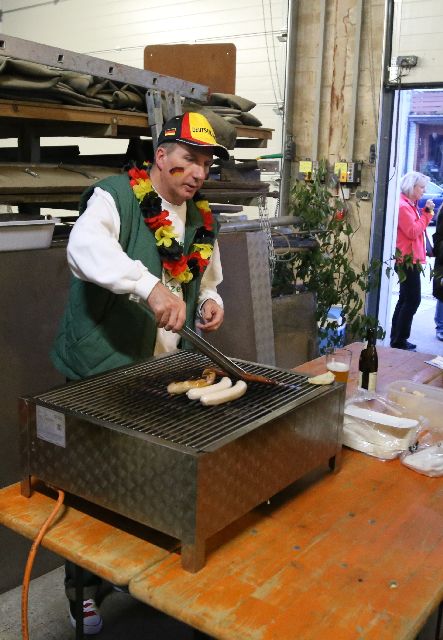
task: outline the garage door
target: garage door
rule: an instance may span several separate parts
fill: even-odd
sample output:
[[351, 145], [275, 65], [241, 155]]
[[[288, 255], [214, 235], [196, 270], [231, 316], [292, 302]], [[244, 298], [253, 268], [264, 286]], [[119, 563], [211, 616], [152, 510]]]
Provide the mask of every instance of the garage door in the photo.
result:
[[394, 7], [391, 64], [389, 76], [389, 84], [398, 84], [419, 87], [427, 87], [443, 84], [443, 0], [394, 0]]

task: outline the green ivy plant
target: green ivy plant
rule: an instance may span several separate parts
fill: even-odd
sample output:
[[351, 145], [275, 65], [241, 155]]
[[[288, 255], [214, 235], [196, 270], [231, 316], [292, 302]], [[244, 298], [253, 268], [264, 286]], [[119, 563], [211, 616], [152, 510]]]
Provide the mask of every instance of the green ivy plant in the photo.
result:
[[348, 336], [354, 339], [364, 339], [368, 328], [376, 328], [378, 337], [384, 337], [384, 331], [377, 318], [363, 314], [363, 295], [377, 285], [379, 279], [381, 264], [375, 261], [357, 268], [352, 264], [352, 240], [355, 232], [350, 222], [345, 202], [330, 193], [328, 186], [328, 174], [326, 163], [322, 162], [312, 180], [297, 180], [291, 190], [288, 214], [298, 218], [297, 231], [302, 235], [315, 239], [316, 244], [315, 248], [294, 253], [291, 261], [277, 262], [273, 285], [274, 296], [279, 287], [282, 293], [288, 292], [291, 284], [293, 291], [310, 291], [316, 295], [316, 315], [319, 327], [319, 340], [326, 339], [326, 347], [339, 343], [340, 337], [337, 332], [340, 323], [334, 319], [328, 318], [329, 309], [335, 306], [341, 307], [342, 321], [346, 322]]

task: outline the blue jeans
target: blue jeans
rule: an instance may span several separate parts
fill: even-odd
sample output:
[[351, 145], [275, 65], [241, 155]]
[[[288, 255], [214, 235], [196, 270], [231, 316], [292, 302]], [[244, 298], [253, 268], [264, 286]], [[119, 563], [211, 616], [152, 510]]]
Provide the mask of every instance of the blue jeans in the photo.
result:
[[435, 314], [434, 318], [436, 329], [436, 333], [443, 333], [443, 302], [439, 300], [437, 300]]

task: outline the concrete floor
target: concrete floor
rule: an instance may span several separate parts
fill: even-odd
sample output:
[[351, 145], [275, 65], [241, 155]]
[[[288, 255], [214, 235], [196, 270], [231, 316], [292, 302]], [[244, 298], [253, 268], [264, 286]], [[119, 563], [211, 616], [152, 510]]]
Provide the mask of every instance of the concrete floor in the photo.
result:
[[[103, 630], [96, 637], [102, 640], [195, 640], [197, 634], [189, 627], [134, 599], [128, 594], [114, 591], [109, 584], [106, 595], [99, 606], [104, 620]], [[66, 599], [63, 586], [64, 568], [59, 568], [31, 581], [29, 596], [29, 634], [31, 640], [74, 640], [75, 632], [70, 623]], [[0, 640], [18, 640], [21, 636], [21, 586], [0, 595]]]
[[[437, 339], [435, 333], [435, 328], [434, 317], [436, 305], [436, 300], [432, 295], [432, 284], [429, 278], [429, 265], [428, 270], [422, 280], [421, 292], [422, 292], [421, 304], [413, 319], [410, 341], [418, 346], [416, 351], [430, 354], [443, 356], [443, 342]], [[391, 315], [393, 314], [395, 306], [398, 299], [398, 286], [395, 286], [392, 293], [391, 304]], [[386, 332], [389, 338], [390, 326]]]

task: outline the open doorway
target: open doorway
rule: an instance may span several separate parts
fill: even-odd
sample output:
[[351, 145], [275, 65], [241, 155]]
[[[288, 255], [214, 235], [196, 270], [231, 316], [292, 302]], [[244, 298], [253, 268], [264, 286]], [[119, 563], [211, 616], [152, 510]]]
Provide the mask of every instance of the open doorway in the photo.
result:
[[[431, 197], [436, 205], [436, 212], [443, 200], [443, 89], [404, 89], [396, 92], [394, 107], [387, 202], [383, 260], [387, 262], [395, 252], [400, 180], [405, 173], [415, 170], [429, 176], [430, 180], [427, 197]], [[417, 351], [443, 356], [443, 343], [436, 338], [434, 318], [436, 301], [432, 294], [431, 271], [433, 267], [434, 258], [428, 258], [424, 276], [421, 281], [422, 289], [421, 304], [414, 317], [410, 339], [417, 347]], [[379, 320], [386, 330], [385, 345], [389, 345], [389, 340], [392, 315], [398, 298], [399, 288], [397, 278], [394, 274], [391, 278], [383, 277], [380, 290]], [[434, 232], [435, 226], [430, 226], [427, 231], [430, 238]]]

